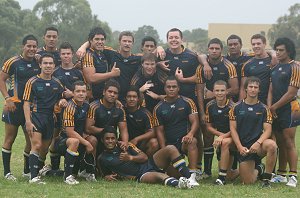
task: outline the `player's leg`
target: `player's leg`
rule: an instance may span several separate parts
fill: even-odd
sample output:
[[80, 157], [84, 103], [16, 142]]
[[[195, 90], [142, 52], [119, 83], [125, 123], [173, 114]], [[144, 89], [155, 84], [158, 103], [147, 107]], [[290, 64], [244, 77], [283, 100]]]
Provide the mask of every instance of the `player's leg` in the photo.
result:
[[141, 176], [140, 181], [140, 182], [145, 183], [154, 184], [159, 183], [167, 186], [183, 188], [190, 188], [192, 187], [188, 184], [188, 180], [185, 178], [180, 178], [179, 180], [173, 177], [171, 177], [166, 174], [158, 172], [148, 172]]
[[190, 144], [184, 143], [182, 145], [182, 151], [183, 151], [188, 154], [189, 165], [188, 166], [190, 170], [197, 170], [198, 155], [197, 140], [196, 138], [193, 138], [192, 142]]
[[38, 176], [39, 153], [42, 145], [42, 133], [38, 132], [32, 132], [32, 134], [30, 138], [31, 144], [31, 149], [29, 157], [29, 163], [31, 175], [30, 179], [32, 180]]
[[24, 134], [25, 140], [26, 142], [23, 154], [24, 158], [24, 163], [23, 176], [30, 177], [29, 160], [29, 156], [31, 148], [31, 144], [29, 136], [24, 126], [22, 127]]
[[248, 161], [244, 161], [240, 162], [239, 167], [240, 178], [242, 183], [245, 184], [250, 184], [254, 183], [257, 179], [258, 172], [255, 168], [255, 161], [253, 160], [246, 160]]
[[158, 142], [156, 138], [151, 138], [146, 144], [146, 153], [148, 157], [151, 156], [153, 156], [154, 153], [159, 150], [159, 146]]
[[66, 144], [67, 148], [65, 154], [64, 171], [65, 169], [64, 180], [66, 183], [72, 185], [80, 183], [74, 179], [73, 174], [72, 176], [74, 164], [76, 159], [79, 154], [77, 150], [78, 150], [79, 144], [80, 143], [78, 139], [74, 138], [69, 138], [66, 140]]
[[206, 127], [203, 131], [204, 149], [203, 148], [204, 158], [204, 170], [203, 177], [206, 178], [211, 177], [212, 173], [211, 171], [212, 167], [212, 163], [214, 154], [214, 146], [213, 148], [214, 135], [208, 131], [207, 132]]

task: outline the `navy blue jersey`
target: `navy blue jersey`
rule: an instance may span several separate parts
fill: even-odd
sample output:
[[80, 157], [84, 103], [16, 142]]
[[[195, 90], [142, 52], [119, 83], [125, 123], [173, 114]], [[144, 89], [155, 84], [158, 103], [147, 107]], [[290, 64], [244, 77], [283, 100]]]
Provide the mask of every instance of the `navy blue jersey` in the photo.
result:
[[[169, 70], [168, 75], [175, 75], [175, 72], [177, 68], [181, 69], [183, 72], [183, 76], [186, 78], [195, 75], [196, 71], [196, 70], [199, 65], [198, 57], [196, 53], [188, 49], [183, 47], [182, 52], [183, 53], [178, 54], [174, 54], [169, 50], [171, 49], [166, 49], [166, 56], [165, 60], [169, 60], [169, 66], [170, 72]], [[195, 83], [180, 83], [180, 95], [181, 95], [194, 99], [195, 97]]]
[[57, 67], [61, 65], [61, 61], [60, 54], [59, 50], [57, 49], [54, 51], [50, 51], [52, 52], [46, 51], [45, 45], [43, 48], [38, 49], [37, 54], [38, 54], [42, 55], [47, 53], [53, 55], [54, 59], [55, 66]]
[[174, 144], [188, 133], [190, 129], [189, 115], [193, 114], [197, 114], [197, 108], [193, 100], [183, 96], [179, 96], [175, 102], [170, 103], [165, 100], [160, 102], [154, 109], [153, 114], [155, 126], [163, 126], [165, 135], [166, 142], [169, 144]]
[[56, 68], [53, 74], [53, 76], [60, 80], [60, 81], [64, 87], [72, 91], [73, 83], [79, 80], [82, 81], [84, 81], [84, 79], [81, 71], [78, 69], [77, 68], [65, 69], [60, 66]]
[[62, 98], [62, 96], [64, 89], [62, 85], [59, 81], [59, 80], [54, 77], [53, 77], [49, 80], [45, 80], [43, 79], [38, 75], [29, 79], [27, 83], [26, 84], [23, 99], [25, 101], [30, 101], [31, 103], [31, 111], [33, 112], [49, 114], [53, 114], [55, 104]]
[[61, 135], [63, 137], [67, 137], [66, 131], [66, 127], [74, 127], [74, 131], [81, 135], [82, 136], [85, 130], [85, 125], [88, 112], [89, 108], [89, 104], [86, 102], [85, 102], [80, 106], [78, 105], [74, 99], [71, 99], [66, 106], [63, 111], [63, 129]]
[[[143, 163], [139, 163], [131, 161], [122, 161], [119, 159], [121, 152], [124, 152], [117, 146], [111, 151], [104, 150], [98, 159], [99, 159], [101, 169], [104, 174], [108, 174], [112, 172], [125, 177], [130, 177], [134, 178], [138, 176], [139, 176], [140, 173], [143, 165], [148, 163], [147, 162]], [[129, 142], [128, 151], [127, 149], [128, 154], [135, 156], [139, 154], [141, 152], [137, 147], [130, 143]]]
[[[105, 56], [102, 52], [97, 53], [96, 51], [91, 48], [88, 48], [86, 53], [82, 61], [82, 65], [83, 69], [86, 68], [90, 67], [94, 67], [96, 73], [106, 73], [111, 71], [111, 70], [108, 64], [107, 60]], [[98, 99], [102, 98], [103, 94], [104, 84], [105, 86], [105, 81], [102, 82], [91, 84], [92, 91], [93, 97], [94, 99]]]
[[237, 75], [235, 67], [230, 61], [225, 58], [222, 58], [220, 62], [218, 64], [214, 64], [210, 63], [209, 59], [207, 59], [210, 66], [212, 70], [213, 75], [211, 79], [209, 80], [204, 77], [204, 70], [202, 66], [197, 68], [197, 73], [198, 83], [202, 84], [205, 83], [206, 83], [206, 88], [211, 91], [213, 91], [213, 87], [215, 82], [219, 80], [222, 80], [228, 83], [230, 79], [238, 77], [237, 76]]
[[119, 122], [126, 122], [126, 117], [124, 109], [122, 108], [115, 107], [115, 106], [111, 108], [106, 108], [103, 104], [102, 99], [98, 100], [96, 100], [91, 103], [90, 104], [90, 108], [88, 114], [88, 118], [95, 120], [95, 126], [99, 128], [103, 128], [106, 126], [114, 126], [115, 128], [117, 127]]
[[224, 57], [227, 59], [235, 66], [238, 78], [239, 84], [240, 86], [241, 78], [241, 72], [243, 64], [247, 62], [250, 59], [254, 57], [254, 53], [251, 53], [241, 52], [239, 56], [237, 57], [230, 56], [230, 54], [228, 54]]
[[[164, 83], [167, 78], [167, 76], [161, 69], [157, 68], [157, 70], [153, 76], [149, 77], [145, 77], [145, 76], [143, 73], [143, 69], [139, 69], [133, 77], [131, 81], [131, 85], [133, 85], [137, 87], [137, 88], [141, 88], [146, 82], [154, 83], [152, 84], [155, 85], [148, 90], [151, 91], [159, 95], [163, 95], [165, 94], [164, 87]], [[143, 106], [145, 106], [148, 110], [152, 112], [154, 108], [158, 103], [161, 100], [157, 99], [158, 100], [154, 99], [150, 96], [145, 93], [144, 92], [144, 97]]]
[[224, 107], [220, 107], [217, 105], [217, 101], [214, 99], [209, 102], [206, 107], [206, 122], [212, 124], [212, 127], [219, 131], [219, 132], [226, 133], [230, 131], [229, 122], [229, 113], [231, 107], [235, 104], [230, 100], [228, 98]]
[[128, 89], [130, 85], [131, 79], [141, 66], [141, 60], [142, 54], [137, 54], [139, 55], [132, 54], [128, 57], [127, 58], [123, 57], [120, 53], [110, 48], [105, 48], [103, 52], [107, 58], [109, 63], [110, 63], [111, 68], [116, 62], [116, 67], [120, 69], [120, 76], [115, 78], [119, 83], [121, 88], [119, 92], [119, 100], [123, 102], [125, 101], [126, 94]]
[[269, 88], [270, 83], [271, 65], [271, 57], [264, 58], [262, 59], [258, 59], [254, 57], [245, 63], [242, 68], [241, 76], [244, 77], [248, 77], [253, 76], [258, 77], [261, 81], [260, 87], [260, 91], [258, 97], [259, 100], [265, 104], [267, 103], [267, 99]]
[[236, 129], [239, 136], [240, 141], [243, 146], [249, 148], [258, 140], [263, 132], [264, 127], [263, 126], [264, 123], [272, 124], [272, 115], [268, 107], [259, 101], [255, 104], [254, 105], [250, 105], [246, 104], [244, 100], [243, 100], [239, 102], [230, 110], [229, 115], [229, 117], [231, 121], [236, 121]]
[[25, 60], [20, 54], [19, 56], [15, 56], [11, 58], [4, 62], [2, 69], [2, 73], [3, 72], [9, 75], [9, 85], [8, 92], [11, 97], [13, 97], [15, 102], [20, 102], [23, 98], [24, 91], [26, 82], [32, 77], [40, 73], [40, 68], [38, 64], [34, 58], [32, 61]]
[[272, 104], [273, 104], [280, 100], [283, 95], [288, 91], [288, 87], [291, 86], [295, 87], [299, 89], [300, 83], [300, 66], [293, 61], [290, 62], [285, 64], [279, 64], [272, 68], [271, 72], [272, 90]]
[[129, 110], [125, 108], [127, 125], [129, 136], [129, 140], [131, 140], [138, 136], [145, 134], [148, 130], [153, 128], [153, 119], [152, 115], [147, 109], [143, 107], [140, 107], [134, 112], [127, 111]]

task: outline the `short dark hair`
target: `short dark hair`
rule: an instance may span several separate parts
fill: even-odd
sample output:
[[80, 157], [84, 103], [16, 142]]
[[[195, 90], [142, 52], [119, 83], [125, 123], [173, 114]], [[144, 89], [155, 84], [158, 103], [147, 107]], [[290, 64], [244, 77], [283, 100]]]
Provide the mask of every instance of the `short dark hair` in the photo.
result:
[[149, 36], [145, 36], [142, 40], [141, 44], [142, 48], [144, 46], [146, 41], [149, 41], [154, 42], [154, 45], [157, 46], [157, 42], [156, 41], [153, 37]]
[[259, 87], [260, 89], [261, 81], [258, 77], [254, 76], [250, 76], [249, 78], [248, 76], [244, 84], [244, 89], [246, 90], [248, 86], [248, 84], [253, 83], [258, 83], [259, 85]]
[[72, 52], [74, 52], [73, 46], [68, 42], [67, 43], [66, 41], [62, 43], [59, 48], [59, 51], [61, 51], [61, 49], [71, 49]]
[[166, 36], [168, 40], [168, 36], [170, 32], [174, 32], [178, 31], [180, 35], [181, 38], [183, 38], [183, 36], [182, 31], [177, 28], [173, 28], [169, 30], [166, 35]]
[[84, 81], [79, 80], [77, 81], [76, 81], [72, 84], [71, 91], [74, 91], [77, 85], [78, 86], [85, 86], [86, 85]]
[[219, 44], [222, 50], [223, 48], [223, 44], [221, 40], [217, 38], [214, 38], [210, 40], [208, 44], [208, 49], [210, 45], [213, 44]]
[[105, 135], [105, 134], [109, 133], [113, 133], [116, 137], [117, 139], [118, 135], [117, 130], [116, 131], [115, 127], [111, 126], [105, 126], [101, 133], [102, 135], [101, 139], [102, 137], [102, 141], [103, 139]]
[[27, 35], [23, 38], [22, 43], [24, 45], [26, 45], [27, 41], [30, 40], [36, 41], [36, 42], [38, 46], [38, 41], [36, 37], [34, 35], [30, 34], [31, 35]]
[[237, 35], [234, 34], [230, 35], [227, 39], [227, 43], [228, 45], [228, 41], [232, 39], [237, 39], [240, 44], [242, 45], [242, 39]]
[[93, 39], [95, 36], [96, 35], [103, 35], [105, 40], [106, 38], [106, 34], [102, 28], [100, 27], [95, 27], [91, 29], [89, 33], [88, 38], [89, 41]]
[[140, 94], [139, 90], [137, 86], [131, 85], [127, 91], [126, 95], [127, 97], [128, 92], [132, 91], [137, 93], [138, 98], [140, 98]]
[[105, 82], [104, 91], [105, 91], [110, 87], [115, 87], [119, 90], [117, 91], [120, 91], [120, 85], [117, 81], [113, 79], [109, 79], [109, 80]]
[[227, 82], [226, 82], [222, 80], [218, 80], [215, 82], [213, 87], [216, 85], [225, 85], [225, 86], [227, 90], [228, 86]]
[[143, 64], [144, 62], [145, 61], [152, 61], [157, 62], [157, 58], [155, 54], [151, 53], [146, 53], [144, 54], [143, 55], [141, 61]]
[[132, 41], [134, 42], [134, 37], [132, 32], [128, 31], [122, 31], [119, 35], [119, 40], [120, 42], [123, 36], [128, 36], [132, 37]]
[[170, 81], [175, 80], [177, 83], [179, 87], [179, 82], [175, 76], [173, 75], [171, 75], [167, 77], [165, 81], [165, 85], [167, 81]]
[[53, 59], [53, 63], [55, 59], [53, 55], [49, 53], [45, 53], [44, 55], [43, 53], [39, 59], [39, 61], [40, 65], [45, 57], [49, 57]]
[[290, 39], [286, 37], [281, 37], [283, 38], [279, 38], [275, 41], [274, 46], [274, 50], [276, 50], [276, 47], [280, 45], [284, 45], [286, 49], [286, 51], [287, 51], [290, 58], [290, 59], [294, 60], [296, 56], [296, 50], [294, 42]]
[[44, 37], [47, 33], [47, 31], [53, 31], [57, 32], [58, 35], [58, 29], [52, 26], [51, 27], [47, 27], [44, 32]]
[[252, 40], [255, 39], [261, 39], [264, 44], [266, 44], [266, 37], [261, 34], [254, 34], [251, 38], [250, 42], [251, 41], [252, 44]]

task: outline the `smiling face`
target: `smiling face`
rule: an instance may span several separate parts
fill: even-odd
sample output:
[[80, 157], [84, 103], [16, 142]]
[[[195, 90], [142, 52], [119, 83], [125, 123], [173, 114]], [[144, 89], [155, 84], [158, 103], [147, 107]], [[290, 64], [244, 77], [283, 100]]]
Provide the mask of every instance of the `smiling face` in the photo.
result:
[[217, 101], [222, 101], [226, 100], [227, 90], [226, 86], [224, 85], [214, 85], [213, 92], [215, 96]]
[[41, 72], [41, 74], [47, 75], [51, 75], [53, 73], [55, 66], [54, 61], [52, 57], [43, 57], [40, 64]]
[[122, 37], [119, 42], [120, 46], [120, 51], [125, 52], [131, 52], [131, 51], [133, 44], [133, 37], [131, 36], [124, 36], [126, 35], [122, 36]]
[[290, 61], [291, 60], [288, 52], [286, 49], [285, 45], [280, 45], [275, 48], [276, 54], [276, 56], [279, 62], [281, 63], [285, 63]]
[[96, 34], [91, 41], [90, 39], [89, 41], [92, 49], [93, 49], [97, 51], [103, 51], [105, 44], [105, 36], [101, 34]]
[[87, 96], [87, 94], [86, 85], [76, 85], [74, 90], [73, 93], [73, 97], [75, 101], [80, 102], [84, 102]]
[[143, 71], [146, 76], [153, 76], [155, 74], [156, 70], [156, 62], [154, 61], [149, 60], [145, 60], [142, 64]]
[[168, 35], [167, 39], [168, 45], [170, 49], [180, 49], [183, 41], [182, 40], [181, 35], [180, 37], [180, 32], [178, 31], [172, 31], [168, 33]]
[[22, 54], [25, 59], [30, 59], [34, 58], [37, 51], [37, 42], [34, 40], [27, 40], [26, 44], [24, 45], [23, 46], [23, 52]]
[[117, 141], [116, 135], [113, 133], [105, 133], [102, 140], [105, 148], [108, 150], [112, 150], [116, 147]]
[[255, 56], [260, 56], [264, 54], [265, 50], [265, 48], [266, 44], [264, 43], [263, 43], [262, 39], [258, 39], [260, 38], [256, 39], [252, 39], [251, 41], [252, 49], [255, 54]]

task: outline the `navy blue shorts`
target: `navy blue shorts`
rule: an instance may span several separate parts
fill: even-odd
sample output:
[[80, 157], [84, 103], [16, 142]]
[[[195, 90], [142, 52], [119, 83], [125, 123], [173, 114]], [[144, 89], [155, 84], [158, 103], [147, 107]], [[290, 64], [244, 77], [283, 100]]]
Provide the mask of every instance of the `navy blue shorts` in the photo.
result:
[[249, 161], [252, 160], [256, 162], [260, 161], [261, 159], [262, 158], [255, 153], [251, 153], [245, 156], [243, 156], [239, 154], [237, 155], [239, 163], [241, 163], [245, 161]]
[[158, 168], [153, 159], [154, 158], [150, 158], [147, 162], [147, 163], [142, 164], [138, 175], [136, 178], [136, 180], [140, 182], [143, 176], [149, 172], [157, 172], [164, 173], [164, 170], [163, 170], [159, 168]]
[[297, 100], [295, 100], [277, 110], [277, 112], [276, 112], [278, 117], [275, 119], [273, 121], [272, 127], [274, 131], [282, 131], [283, 129], [295, 127], [299, 125], [300, 125], [300, 108], [299, 104]]
[[21, 103], [15, 103], [16, 107], [16, 110], [14, 112], [4, 111], [3, 110], [2, 117], [2, 121], [8, 124], [10, 124], [18, 127], [19, 126], [24, 126], [25, 124], [25, 118], [23, 108], [23, 102]]
[[45, 140], [51, 140], [54, 132], [54, 119], [53, 114], [47, 114], [32, 112], [31, 117], [32, 122], [36, 128], [37, 130], [34, 132], [38, 132], [42, 134], [42, 139]]

